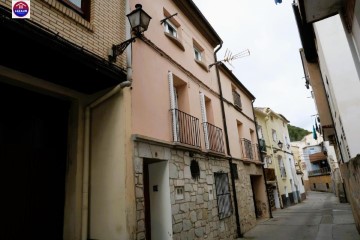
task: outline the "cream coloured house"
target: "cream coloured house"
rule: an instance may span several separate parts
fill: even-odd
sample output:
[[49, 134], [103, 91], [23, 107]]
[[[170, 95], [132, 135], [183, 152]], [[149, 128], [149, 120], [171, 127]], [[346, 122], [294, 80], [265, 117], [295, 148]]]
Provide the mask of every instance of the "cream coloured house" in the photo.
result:
[[295, 163], [291, 149], [289, 136], [287, 126], [289, 122], [284, 116], [275, 112], [269, 108], [262, 108], [256, 107], [255, 112], [261, 149], [261, 153], [263, 154], [268, 191], [270, 195], [270, 200], [272, 208], [283, 208], [299, 202], [300, 198], [300, 184], [303, 184], [298, 179], [295, 168]]

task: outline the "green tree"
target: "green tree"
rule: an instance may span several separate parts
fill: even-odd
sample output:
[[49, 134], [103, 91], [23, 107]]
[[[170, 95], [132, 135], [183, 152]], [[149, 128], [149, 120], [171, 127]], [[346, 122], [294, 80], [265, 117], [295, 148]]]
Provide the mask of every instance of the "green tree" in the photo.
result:
[[290, 141], [300, 141], [302, 138], [310, 133], [312, 133], [311, 132], [302, 128], [301, 128], [288, 124], [288, 130], [290, 138]]

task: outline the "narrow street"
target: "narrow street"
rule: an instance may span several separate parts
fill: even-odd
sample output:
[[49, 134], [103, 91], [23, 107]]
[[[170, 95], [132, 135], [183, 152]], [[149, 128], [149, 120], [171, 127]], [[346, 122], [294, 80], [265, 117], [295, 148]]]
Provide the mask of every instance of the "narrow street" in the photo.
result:
[[301, 203], [285, 209], [279, 209], [273, 212], [273, 218], [258, 223], [258, 225], [244, 235], [244, 239], [262, 239], [267, 240], [271, 239], [282, 240], [300, 239], [317, 240], [359, 240], [360, 236], [357, 232], [350, 206], [349, 204], [338, 203], [338, 201], [334, 194], [330, 193], [308, 192], [306, 200]]

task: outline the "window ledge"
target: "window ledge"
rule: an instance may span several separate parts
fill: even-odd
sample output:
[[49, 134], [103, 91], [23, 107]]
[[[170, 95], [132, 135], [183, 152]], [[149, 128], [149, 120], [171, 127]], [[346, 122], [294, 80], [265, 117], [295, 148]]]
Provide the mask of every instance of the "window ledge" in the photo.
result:
[[242, 111], [242, 107], [235, 104], [234, 105], [234, 106], [237, 110]]
[[49, 5], [53, 8], [62, 13], [67, 17], [73, 20], [80, 25], [93, 32], [94, 30], [94, 26], [90, 22], [86, 20], [80, 15], [76, 12], [70, 8], [63, 4], [61, 4], [57, 1], [53, 0], [42, 0]]
[[205, 63], [196, 59], [194, 59], [197, 64], [201, 67], [207, 72], [209, 72], [209, 70], [207, 66], [206, 67]]
[[166, 32], [164, 32], [165, 36], [166, 36], [176, 45], [183, 51], [185, 51], [185, 49], [183, 45], [178, 38], [177, 38]]

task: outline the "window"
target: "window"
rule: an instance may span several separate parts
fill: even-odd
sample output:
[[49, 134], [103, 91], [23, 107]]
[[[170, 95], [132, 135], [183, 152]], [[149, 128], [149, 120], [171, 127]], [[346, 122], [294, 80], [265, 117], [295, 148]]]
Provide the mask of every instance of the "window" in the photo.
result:
[[264, 139], [261, 125], [257, 125], [257, 130], [259, 139]]
[[223, 219], [230, 216], [232, 214], [232, 210], [231, 197], [229, 189], [229, 182], [227, 173], [223, 173], [219, 172], [221, 173], [214, 173], [215, 180], [216, 192], [218, 207], [219, 219]]
[[207, 65], [206, 64], [205, 54], [205, 50], [202, 46], [202, 45], [198, 43], [195, 39], [191, 39], [193, 40], [193, 44], [194, 58], [195, 62], [206, 71], [208, 72], [209, 70]]
[[81, 2], [83, 1], [79, 0], [69, 0], [70, 2], [74, 4], [78, 7], [81, 8]]
[[272, 129], [272, 135], [273, 141], [277, 142], [277, 137], [276, 130]]
[[165, 21], [164, 24], [165, 32], [176, 38], [178, 37], [177, 31], [177, 27], [176, 27], [169, 21]]
[[236, 89], [233, 89], [233, 95], [234, 105], [239, 108], [241, 109], [242, 107], [240, 96], [241, 95], [234, 90]]
[[280, 172], [282, 178], [286, 178], [286, 172], [283, 160], [282, 159], [280, 155], [278, 159], [278, 160]]
[[87, 20], [91, 19], [90, 18], [90, 1], [92, 0], [58, 0], [67, 6], [71, 8]]
[[194, 48], [194, 56], [197, 61], [202, 61], [202, 54], [200, 50], [195, 47]]

